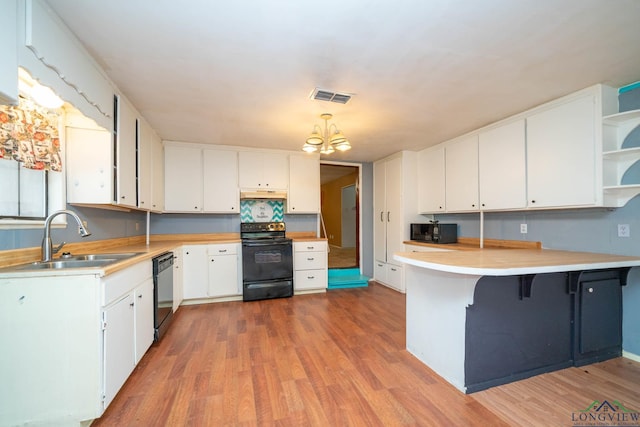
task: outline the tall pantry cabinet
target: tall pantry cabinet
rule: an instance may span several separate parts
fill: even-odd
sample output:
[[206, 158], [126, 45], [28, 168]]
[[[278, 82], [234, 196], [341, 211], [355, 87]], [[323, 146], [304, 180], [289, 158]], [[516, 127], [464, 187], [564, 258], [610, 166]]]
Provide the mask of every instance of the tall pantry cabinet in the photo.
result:
[[374, 163], [374, 279], [401, 292], [405, 291], [403, 270], [401, 263], [393, 259], [393, 253], [405, 251], [403, 241], [409, 240], [409, 224], [413, 222], [424, 222], [425, 218], [418, 215], [417, 178], [417, 153], [404, 151]]

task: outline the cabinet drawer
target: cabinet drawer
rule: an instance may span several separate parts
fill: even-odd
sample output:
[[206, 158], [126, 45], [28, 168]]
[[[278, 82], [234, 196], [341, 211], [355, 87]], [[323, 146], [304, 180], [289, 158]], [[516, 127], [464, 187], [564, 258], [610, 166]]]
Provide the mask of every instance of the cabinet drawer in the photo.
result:
[[307, 242], [294, 242], [294, 252], [311, 252], [320, 251], [327, 252], [327, 241], [309, 241]]
[[143, 261], [125, 269], [104, 277], [101, 281], [101, 305], [105, 306], [124, 294], [129, 292], [147, 279], [152, 279], [152, 262], [148, 261]]
[[312, 270], [296, 271], [294, 275], [294, 290], [317, 289], [322, 289], [327, 287], [327, 269], [319, 269], [317, 270]]
[[239, 244], [235, 243], [229, 244], [221, 244], [209, 245], [207, 249], [207, 255], [223, 255], [238, 254], [238, 248]]
[[326, 252], [304, 252], [302, 253], [296, 253], [294, 267], [295, 270], [302, 270], [323, 269], [327, 268], [327, 256]]

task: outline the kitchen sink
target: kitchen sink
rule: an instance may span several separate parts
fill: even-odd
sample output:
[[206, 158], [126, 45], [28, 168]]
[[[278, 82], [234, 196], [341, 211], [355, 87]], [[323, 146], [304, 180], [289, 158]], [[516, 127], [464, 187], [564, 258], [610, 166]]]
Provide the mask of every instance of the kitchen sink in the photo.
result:
[[138, 255], [141, 253], [103, 253], [99, 254], [93, 254], [71, 255], [62, 255], [59, 259], [59, 261], [84, 261], [117, 260], [122, 260], [130, 258]]
[[105, 253], [103, 254], [64, 255], [62, 257], [51, 261], [45, 262], [41, 261], [18, 265], [0, 269], [0, 271], [32, 271], [68, 269], [81, 269], [86, 268], [101, 267], [130, 258], [138, 255], [141, 253]]

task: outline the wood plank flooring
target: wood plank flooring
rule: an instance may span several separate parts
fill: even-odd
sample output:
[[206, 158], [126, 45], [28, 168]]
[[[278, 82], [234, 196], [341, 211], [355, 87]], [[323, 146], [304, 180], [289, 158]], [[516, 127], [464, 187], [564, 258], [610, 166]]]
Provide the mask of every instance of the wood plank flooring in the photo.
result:
[[347, 289], [283, 299], [248, 302], [229, 302], [181, 307], [174, 318], [174, 323], [161, 342], [150, 349], [103, 416], [94, 422], [95, 426], [416, 426], [455, 426], [572, 425], [572, 413], [585, 408], [595, 400], [618, 400], [628, 408], [640, 411], [640, 364], [622, 358], [582, 368], [573, 368], [532, 378], [470, 395], [464, 395], [439, 377], [405, 350], [405, 296], [378, 284], [365, 288]]

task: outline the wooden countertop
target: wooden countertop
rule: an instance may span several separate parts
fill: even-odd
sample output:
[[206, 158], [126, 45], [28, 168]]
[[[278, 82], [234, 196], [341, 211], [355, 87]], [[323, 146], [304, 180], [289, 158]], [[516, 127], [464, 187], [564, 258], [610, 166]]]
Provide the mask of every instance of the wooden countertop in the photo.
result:
[[[144, 260], [149, 260], [166, 252], [175, 250], [185, 244], [210, 244], [237, 243], [241, 242], [239, 233], [210, 233], [208, 234], [168, 234], [151, 236], [150, 243], [146, 245], [145, 236], [139, 236], [96, 241], [78, 242], [67, 244], [61, 252], [69, 252], [75, 255], [80, 254], [123, 253], [139, 253], [139, 255], [102, 267], [95, 267], [79, 269], [70, 269], [32, 270], [26, 271], [18, 270], [0, 272], [0, 278], [16, 277], [39, 277], [69, 275], [80, 275], [95, 274], [99, 276], [105, 276], [126, 268]], [[6, 251], [0, 251], [0, 268], [3, 268], [40, 260], [40, 248], [26, 248]], [[317, 237], [311, 232], [288, 232], [286, 236], [295, 241], [322, 241], [327, 239]]]
[[470, 275], [506, 276], [511, 275], [547, 273], [556, 272], [640, 266], [640, 257], [623, 256], [584, 252], [578, 252], [542, 249], [502, 249], [490, 248], [470, 250], [445, 250], [447, 251], [411, 252], [402, 252], [394, 254], [395, 260], [414, 266], [446, 272]]

